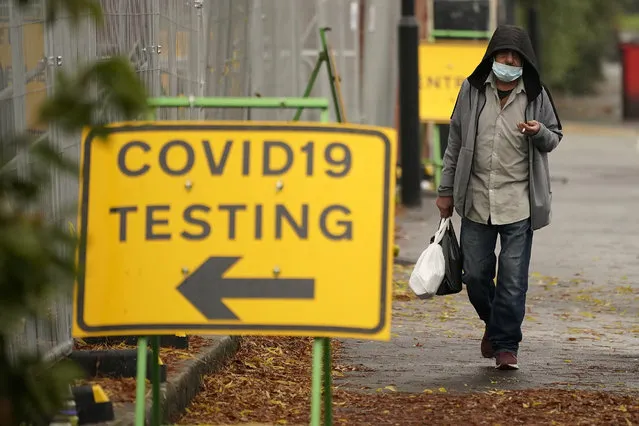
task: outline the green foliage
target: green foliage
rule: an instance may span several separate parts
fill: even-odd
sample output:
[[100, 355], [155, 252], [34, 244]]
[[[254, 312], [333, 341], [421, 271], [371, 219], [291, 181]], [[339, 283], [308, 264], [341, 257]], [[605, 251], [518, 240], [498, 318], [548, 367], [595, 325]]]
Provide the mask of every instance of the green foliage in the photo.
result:
[[123, 57], [115, 57], [107, 60], [95, 62], [79, 70], [75, 75], [71, 76], [61, 73], [57, 76], [55, 84], [56, 93], [45, 102], [41, 109], [41, 119], [47, 122], [55, 122], [62, 130], [69, 131], [81, 129], [88, 124], [101, 131], [109, 118], [116, 114], [120, 114], [127, 118], [136, 118], [147, 112], [146, 93], [138, 78], [127, 59]]
[[[540, 60], [542, 65], [544, 82], [555, 90], [578, 94], [590, 92], [602, 76], [602, 59], [616, 51], [616, 43], [615, 33], [618, 17], [625, 0], [538, 0], [540, 32], [542, 38]], [[520, 21], [529, 2], [519, 0]]]
[[3, 418], [3, 412], [0, 404], [0, 424], [5, 425], [23, 424], [46, 425], [53, 414], [59, 410], [64, 402], [64, 397], [70, 381], [79, 376], [79, 370], [71, 361], [65, 360], [54, 363], [43, 360], [35, 356], [24, 355], [19, 358], [10, 366], [3, 366], [3, 371], [1, 376], [2, 384], [0, 395], [4, 395], [7, 389], [2, 389], [8, 385], [8, 396], [2, 397], [10, 408]]
[[[62, 224], [45, 220], [36, 208], [41, 192], [49, 184], [50, 169], [54, 167], [67, 172], [77, 173], [77, 165], [60, 154], [47, 139], [36, 142], [32, 136], [19, 135], [13, 140], [0, 140], [0, 144], [17, 144], [19, 151], [29, 150], [32, 161], [27, 169], [18, 174], [13, 168], [14, 158], [0, 158], [0, 412], [0, 425], [45, 424], [61, 406], [64, 391], [72, 380], [78, 377], [80, 371], [67, 362], [46, 362], [39, 356], [31, 354], [10, 358], [8, 352], [9, 340], [23, 320], [34, 315], [41, 317], [51, 295], [70, 291], [76, 274], [75, 257], [76, 240]], [[76, 133], [87, 126], [102, 128], [107, 122], [107, 117], [115, 115], [127, 120], [136, 119], [147, 112], [145, 90], [126, 58], [115, 57], [89, 64], [72, 75], [58, 72], [55, 84], [55, 93], [43, 103], [40, 116], [42, 123], [49, 124], [67, 132]], [[98, 0], [48, 0], [47, 5], [47, 19], [51, 20], [63, 12], [76, 22], [89, 12], [99, 19], [101, 15]], [[28, 0], [10, 0], [22, 6], [28, 5]]]

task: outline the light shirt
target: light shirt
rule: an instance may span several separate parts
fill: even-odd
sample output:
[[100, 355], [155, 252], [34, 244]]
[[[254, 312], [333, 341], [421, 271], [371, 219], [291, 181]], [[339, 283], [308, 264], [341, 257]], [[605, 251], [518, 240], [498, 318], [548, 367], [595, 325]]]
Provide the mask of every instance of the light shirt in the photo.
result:
[[525, 111], [527, 104], [527, 99], [522, 78], [510, 94], [502, 110], [494, 77], [492, 71], [486, 81], [486, 103], [479, 118], [473, 166], [470, 179], [470, 194], [471, 207], [467, 216], [471, 221], [487, 224], [489, 219], [493, 225], [504, 225], [524, 220], [530, 216], [528, 142], [527, 137], [518, 130], [517, 124], [525, 121]]

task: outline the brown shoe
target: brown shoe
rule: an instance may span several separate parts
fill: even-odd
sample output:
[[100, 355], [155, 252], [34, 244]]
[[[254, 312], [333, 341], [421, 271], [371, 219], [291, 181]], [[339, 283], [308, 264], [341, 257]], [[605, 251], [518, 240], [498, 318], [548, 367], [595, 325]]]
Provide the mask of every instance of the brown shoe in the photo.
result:
[[496, 354], [496, 369], [501, 370], [515, 370], [519, 369], [517, 361], [517, 357], [514, 353], [510, 352], [500, 352]]
[[484, 358], [493, 358], [494, 356], [494, 351], [491, 343], [487, 336], [487, 331], [485, 331], [481, 341], [481, 353]]

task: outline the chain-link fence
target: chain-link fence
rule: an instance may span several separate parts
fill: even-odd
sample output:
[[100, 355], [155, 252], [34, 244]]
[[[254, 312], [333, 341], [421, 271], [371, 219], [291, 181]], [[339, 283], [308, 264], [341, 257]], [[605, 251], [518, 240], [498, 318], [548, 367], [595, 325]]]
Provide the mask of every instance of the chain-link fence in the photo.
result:
[[[101, 0], [105, 24], [98, 25], [86, 17], [76, 29], [68, 17], [60, 16], [52, 26], [44, 23], [43, 0], [36, 0], [29, 10], [17, 9], [15, 0], [0, 0], [0, 136], [4, 142], [7, 137], [25, 131], [49, 136], [59, 150], [72, 158], [79, 159], [80, 137], [38, 125], [35, 119], [39, 104], [53, 89], [55, 75], [59, 70], [72, 71], [88, 60], [95, 60], [117, 54], [128, 56], [151, 96], [301, 96], [319, 53], [319, 28], [330, 27], [329, 41], [334, 52], [349, 121], [394, 126], [396, 91], [396, 27], [399, 17], [400, 2], [381, 0]], [[24, 320], [24, 330], [18, 330], [14, 349], [38, 350], [55, 356], [71, 350], [71, 295], [59, 295], [43, 318]], [[41, 209], [51, 220], [63, 220], [74, 228], [75, 218], [62, 213], [77, 204], [78, 180], [53, 173], [53, 187], [42, 196]], [[159, 119], [250, 119], [291, 120], [292, 111], [236, 110], [204, 110], [192, 108], [162, 110]], [[326, 74], [324, 69], [311, 96], [331, 96]], [[0, 153], [5, 156], [15, 156], [15, 146], [0, 146]], [[301, 120], [318, 120], [316, 113], [307, 110]], [[15, 162], [18, 171], [28, 158], [18, 158]]]

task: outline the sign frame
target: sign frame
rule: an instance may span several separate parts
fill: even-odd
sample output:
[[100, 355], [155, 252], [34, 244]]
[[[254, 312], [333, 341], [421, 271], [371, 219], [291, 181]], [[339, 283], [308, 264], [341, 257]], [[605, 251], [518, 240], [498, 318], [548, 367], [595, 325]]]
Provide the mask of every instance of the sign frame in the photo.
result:
[[[330, 27], [319, 28], [321, 48], [317, 59], [304, 92], [303, 97], [307, 99], [310, 95], [323, 63], [327, 64], [326, 70], [327, 70], [328, 83], [330, 87], [336, 121], [344, 123], [348, 121], [346, 115], [346, 110], [341, 90], [341, 78], [338, 72], [334, 54], [327, 39], [326, 32], [331, 31]], [[300, 106], [293, 117], [293, 121], [299, 121], [304, 108]]]

